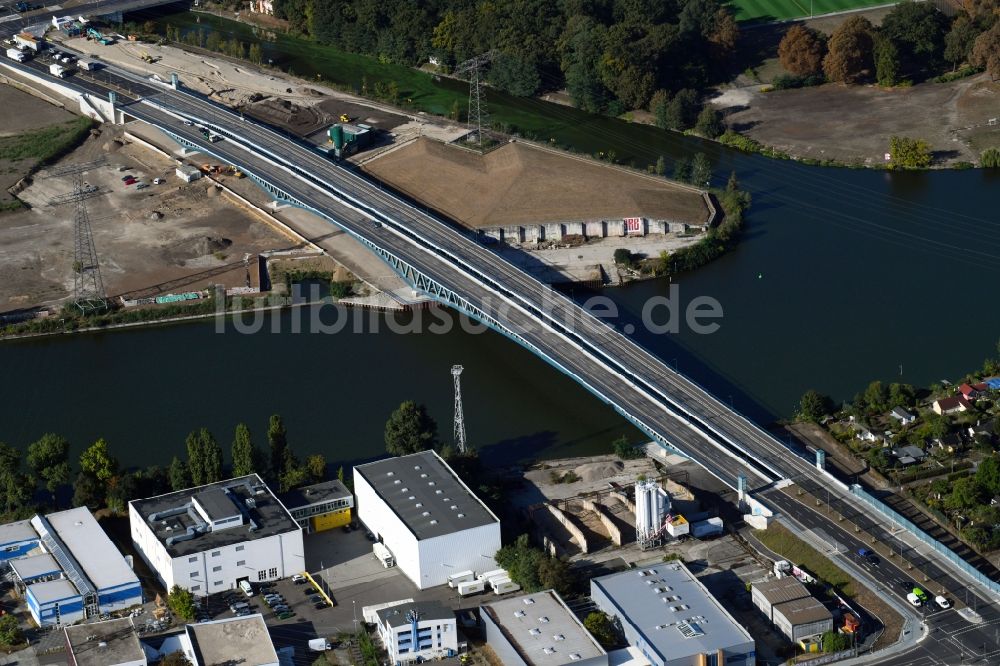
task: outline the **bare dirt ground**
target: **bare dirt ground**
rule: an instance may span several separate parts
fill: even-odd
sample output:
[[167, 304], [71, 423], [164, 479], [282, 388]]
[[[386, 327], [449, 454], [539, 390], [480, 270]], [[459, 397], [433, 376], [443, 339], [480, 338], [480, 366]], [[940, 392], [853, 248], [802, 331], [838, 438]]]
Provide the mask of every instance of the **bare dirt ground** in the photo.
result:
[[[16, 113], [5, 113], [0, 127], [0, 137], [9, 137], [73, 120], [75, 117], [67, 111], [9, 85], [0, 84], [0, 109], [17, 109]], [[11, 200], [12, 196], [8, 193], [8, 189], [20, 180], [37, 163], [34, 159], [19, 160], [15, 162], [0, 159], [0, 203]]]
[[726, 118], [729, 126], [763, 143], [798, 157], [881, 164], [891, 135], [903, 135], [928, 140], [939, 163], [948, 163], [961, 160], [975, 162], [984, 148], [1000, 146], [1000, 126], [988, 127], [987, 120], [1000, 114], [1000, 83], [992, 83], [984, 74], [947, 84], [924, 83], [911, 88], [885, 89], [874, 86], [848, 86], [832, 84], [809, 88], [762, 93], [757, 86], [741, 89], [743, 99], [728, 94], [718, 105], [724, 110], [736, 108]]
[[483, 228], [509, 225], [633, 216], [701, 223], [706, 222], [707, 210], [699, 193], [658, 178], [645, 177], [591, 161], [536, 148], [523, 142], [510, 143], [483, 155], [465, 149], [422, 138], [365, 163], [365, 169], [423, 203], [472, 228]]
[[[290, 246], [288, 240], [215, 193], [209, 194], [205, 180], [186, 184], [174, 176], [174, 162], [132, 143], [110, 153], [104, 149], [118, 130], [105, 128], [100, 137], [92, 137], [58, 165], [87, 162], [104, 157], [108, 163], [84, 172], [84, 182], [100, 188], [101, 194], [86, 200], [107, 294], [116, 295], [131, 292], [164, 293], [203, 288], [209, 284], [244, 286], [248, 275], [243, 263], [244, 254]], [[50, 205], [51, 198], [73, 191], [73, 175], [54, 176], [44, 169], [33, 176], [33, 183], [19, 194], [30, 209], [0, 216], [0, 311], [54, 303], [71, 296], [73, 286], [74, 204]], [[167, 181], [141, 191], [121, 181], [124, 172], [149, 183], [157, 176]], [[117, 171], [119, 166], [131, 168], [126, 172]]]

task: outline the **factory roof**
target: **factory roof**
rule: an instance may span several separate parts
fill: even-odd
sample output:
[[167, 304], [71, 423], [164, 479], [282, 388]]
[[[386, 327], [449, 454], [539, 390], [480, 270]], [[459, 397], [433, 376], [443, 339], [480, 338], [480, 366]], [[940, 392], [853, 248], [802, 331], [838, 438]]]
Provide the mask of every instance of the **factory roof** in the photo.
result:
[[10, 566], [21, 580], [24, 581], [43, 576], [57, 574], [61, 573], [61, 567], [53, 556], [47, 553], [41, 553], [41, 554], [15, 559], [10, 562]]
[[355, 467], [354, 471], [364, 479], [419, 540], [432, 538], [456, 532], [499, 522], [498, 518], [481, 502], [434, 451], [425, 451], [414, 454], [377, 461]]
[[98, 590], [105, 590], [129, 584], [139, 584], [138, 579], [120, 551], [114, 545], [86, 507], [80, 507], [47, 515], [44, 517], [71, 555], [82, 568], [82, 572]]
[[338, 480], [331, 480], [299, 488], [282, 494], [278, 497], [287, 509], [294, 511], [299, 508], [352, 497], [351, 492]]
[[32, 525], [30, 519], [26, 519], [6, 524], [0, 526], [0, 546], [4, 546], [21, 542], [40, 539]]
[[196, 663], [202, 666], [225, 666], [231, 664], [240, 664], [240, 666], [260, 666], [277, 664], [279, 660], [266, 626], [261, 614], [187, 625], [186, 630], [196, 657]]
[[808, 624], [832, 619], [832, 614], [823, 604], [813, 597], [809, 596], [773, 605], [773, 612], [782, 614], [793, 626]]
[[591, 580], [592, 597], [600, 590], [613, 606], [612, 614], [618, 615], [623, 623], [630, 623], [646, 642], [665, 662], [699, 654], [713, 653], [719, 649], [735, 648], [753, 642], [753, 638], [732, 617], [681, 562], [660, 563], [597, 578]]
[[[246, 476], [130, 502], [131, 506], [151, 529], [171, 557], [179, 557], [212, 549], [299, 530], [299, 526], [257, 474]], [[239, 520], [214, 529], [202, 519], [196, 505], [200, 506], [212, 519], [239, 516]]]
[[35, 583], [27, 586], [27, 592], [40, 606], [58, 601], [79, 597], [80, 593], [74, 585], [67, 579], [57, 579], [57, 580]]
[[481, 609], [499, 629], [524, 662], [530, 666], [557, 666], [582, 659], [589, 659], [607, 654], [553, 590], [542, 592], [520, 596], [483, 604]]
[[752, 589], [755, 590], [766, 599], [769, 604], [774, 605], [811, 596], [802, 583], [793, 577], [787, 576], [782, 578], [777, 578], [753, 584]]
[[65, 627], [65, 634], [69, 653], [72, 657], [71, 663], [81, 666], [109, 666], [140, 661], [145, 662], [146, 655], [139, 640], [131, 618], [120, 618], [106, 621]]
[[403, 602], [399, 604], [377, 610], [377, 616], [380, 624], [386, 624], [392, 627], [408, 626], [412, 623], [407, 617], [412, 610], [418, 614], [420, 620], [455, 620], [455, 612], [437, 601], [419, 601], [417, 602]]

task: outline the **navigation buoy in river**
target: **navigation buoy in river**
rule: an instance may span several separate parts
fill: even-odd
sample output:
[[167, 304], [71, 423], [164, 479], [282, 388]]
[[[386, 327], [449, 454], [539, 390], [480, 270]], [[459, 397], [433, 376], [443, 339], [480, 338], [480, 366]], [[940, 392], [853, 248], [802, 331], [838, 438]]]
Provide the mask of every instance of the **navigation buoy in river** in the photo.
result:
[[763, 279], [764, 275], [763, 272], [758, 272], [757, 277], [757, 279]]

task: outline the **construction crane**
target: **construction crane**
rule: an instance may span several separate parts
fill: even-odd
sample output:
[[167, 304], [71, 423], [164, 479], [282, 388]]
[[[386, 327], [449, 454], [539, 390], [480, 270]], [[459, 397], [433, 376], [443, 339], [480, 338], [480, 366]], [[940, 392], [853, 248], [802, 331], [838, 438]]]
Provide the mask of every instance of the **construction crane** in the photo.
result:
[[484, 89], [482, 70], [500, 54], [495, 48], [487, 52], [467, 60], [456, 67], [453, 73], [456, 77], [468, 72], [470, 85], [468, 123], [475, 128], [475, 141], [482, 153], [483, 149], [483, 129], [484, 125], [489, 129], [489, 120]]

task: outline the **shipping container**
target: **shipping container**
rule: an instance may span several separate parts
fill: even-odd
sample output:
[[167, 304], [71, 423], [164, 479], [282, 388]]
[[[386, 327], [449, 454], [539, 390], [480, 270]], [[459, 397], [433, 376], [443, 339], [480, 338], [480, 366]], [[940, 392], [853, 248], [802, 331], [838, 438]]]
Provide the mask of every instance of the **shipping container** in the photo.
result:
[[710, 518], [706, 520], [697, 522], [692, 524], [690, 530], [691, 537], [702, 539], [723, 534], [723, 521], [719, 518]]
[[475, 580], [475, 572], [470, 570], [450, 575], [448, 578], [448, 587], [455, 588], [461, 583]]
[[507, 577], [507, 572], [503, 569], [494, 570], [482, 573], [477, 576], [477, 580], [488, 582], [492, 579], [502, 577]]
[[500, 595], [520, 590], [520, 586], [507, 577], [502, 577], [489, 581], [495, 595]]
[[457, 584], [457, 591], [460, 596], [466, 596], [483, 592], [486, 585], [485, 581], [479, 580], [471, 580]]

